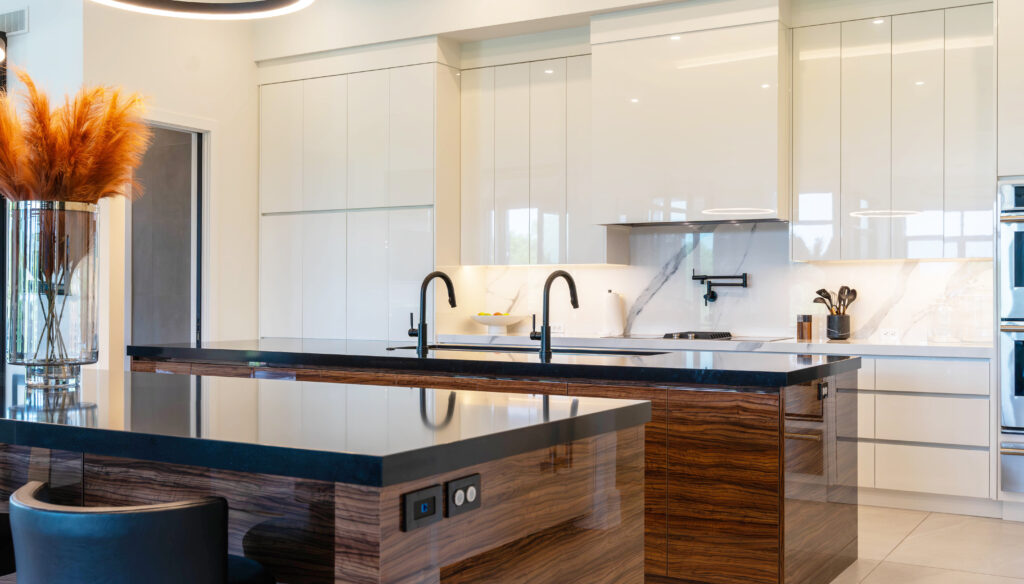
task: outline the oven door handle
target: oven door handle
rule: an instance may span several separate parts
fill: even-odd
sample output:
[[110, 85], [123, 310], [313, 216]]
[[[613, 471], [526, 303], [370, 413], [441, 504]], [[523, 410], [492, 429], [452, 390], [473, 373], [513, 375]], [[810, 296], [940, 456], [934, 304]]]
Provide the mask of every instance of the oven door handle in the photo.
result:
[[1024, 324], [1001, 324], [999, 328], [1000, 332], [1007, 333], [1024, 333]]
[[999, 220], [1002, 223], [1024, 223], [1024, 215], [1018, 215], [1000, 215]]

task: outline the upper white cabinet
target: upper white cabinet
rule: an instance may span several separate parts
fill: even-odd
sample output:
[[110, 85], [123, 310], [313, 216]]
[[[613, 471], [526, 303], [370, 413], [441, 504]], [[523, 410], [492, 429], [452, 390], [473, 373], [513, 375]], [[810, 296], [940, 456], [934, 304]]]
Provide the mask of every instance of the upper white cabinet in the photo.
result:
[[378, 70], [349, 75], [348, 84], [349, 91], [348, 102], [348, 208], [370, 208], [387, 206], [389, 197], [388, 187], [389, 91], [389, 70]]
[[[389, 92], [388, 151], [389, 173], [387, 206], [429, 205], [434, 202], [435, 154], [435, 83], [437, 72], [433, 64], [389, 69]], [[439, 132], [452, 130], [446, 128], [438, 128]]]
[[777, 22], [772, 22], [598, 44], [593, 47], [593, 187], [603, 223], [635, 223], [756, 218], [789, 218], [789, 94], [787, 33]]
[[303, 203], [302, 159], [303, 143], [303, 81], [262, 86], [260, 90], [260, 212], [282, 212], [301, 210]]
[[628, 260], [628, 236], [597, 224], [597, 203], [591, 192], [591, 56], [571, 57], [466, 70], [462, 72], [461, 175], [461, 263], [470, 265], [511, 264], [622, 263]]
[[885, 18], [842, 23], [841, 68], [841, 220], [842, 259], [876, 259], [891, 257], [891, 125], [891, 19]]
[[793, 253], [797, 259], [839, 260], [841, 208], [840, 197], [840, 52], [841, 24], [829, 24], [793, 30], [793, 215], [792, 219]]
[[998, 176], [1015, 176], [1024, 175], [1024, 76], [1020, 75], [1024, 67], [1024, 3], [1016, 0], [1000, 0], [997, 5], [998, 43]]
[[995, 153], [991, 5], [965, 7], [794, 29], [793, 164], [793, 257], [798, 260], [991, 257]]
[[347, 101], [348, 95], [347, 76], [336, 76], [303, 81], [302, 130], [303, 146], [300, 152], [302, 157], [302, 210], [340, 209], [347, 207], [347, 120]]
[[946, 10], [945, 24], [945, 199], [944, 258], [992, 257], [994, 242], [994, 217], [996, 181], [996, 158], [995, 67], [993, 29], [993, 9], [991, 3]]

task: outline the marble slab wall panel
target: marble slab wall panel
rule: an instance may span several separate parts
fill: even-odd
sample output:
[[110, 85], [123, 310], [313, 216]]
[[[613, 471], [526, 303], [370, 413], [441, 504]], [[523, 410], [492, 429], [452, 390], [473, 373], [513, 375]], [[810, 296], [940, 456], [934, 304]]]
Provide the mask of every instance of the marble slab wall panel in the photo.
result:
[[[631, 264], [627, 266], [561, 266], [574, 275], [580, 292], [580, 310], [571, 310], [565, 284], [557, 281], [552, 290], [551, 320], [564, 327], [564, 335], [597, 336], [605, 331], [605, 296], [609, 289], [623, 295], [628, 333], [653, 334], [686, 330], [728, 330], [735, 335], [793, 337], [796, 314], [814, 314], [823, 327], [826, 309], [812, 301], [817, 288], [836, 290], [844, 283], [858, 290], [858, 299], [850, 308], [854, 339], [912, 344], [927, 341], [992, 342], [993, 268], [992, 260], [909, 260], [800, 263], [790, 261], [788, 225], [760, 223], [718, 226], [699, 231], [677, 226], [635, 228], [631, 236]], [[472, 266], [443, 268], [454, 276], [460, 308], [438, 307], [437, 332], [444, 334], [483, 334], [486, 330], [469, 319], [474, 312], [501, 312], [527, 315], [540, 314], [543, 284], [548, 274], [558, 266]], [[718, 301], [704, 306], [704, 287], [690, 278], [694, 274], [730, 275], [749, 272], [749, 288], [720, 288]], [[530, 331], [529, 318], [509, 330], [514, 335]]]

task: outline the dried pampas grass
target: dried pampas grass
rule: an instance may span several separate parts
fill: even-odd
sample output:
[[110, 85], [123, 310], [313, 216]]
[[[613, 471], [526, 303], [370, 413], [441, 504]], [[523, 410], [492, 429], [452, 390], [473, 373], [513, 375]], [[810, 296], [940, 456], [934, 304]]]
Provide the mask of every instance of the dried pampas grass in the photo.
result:
[[20, 116], [12, 97], [0, 91], [0, 194], [11, 201], [36, 200], [96, 203], [102, 198], [142, 192], [133, 178], [133, 171], [140, 165], [152, 134], [143, 119], [143, 99], [136, 94], [124, 95], [121, 90], [103, 87], [84, 88], [60, 107], [52, 109], [47, 95], [39, 89], [26, 73], [19, 71], [17, 76], [26, 87], [24, 117]]

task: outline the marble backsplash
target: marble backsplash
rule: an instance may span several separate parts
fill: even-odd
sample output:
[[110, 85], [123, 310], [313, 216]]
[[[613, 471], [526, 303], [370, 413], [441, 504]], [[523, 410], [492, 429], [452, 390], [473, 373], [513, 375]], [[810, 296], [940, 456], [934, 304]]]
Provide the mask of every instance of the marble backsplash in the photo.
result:
[[[570, 308], [566, 285], [559, 280], [552, 290], [551, 321], [567, 336], [598, 336], [605, 331], [605, 297], [609, 289], [623, 296], [628, 334], [655, 334], [687, 330], [726, 330], [736, 335], [793, 337], [796, 314], [814, 314], [817, 331], [823, 330], [825, 307], [812, 301], [818, 288], [836, 290], [843, 284], [858, 289], [858, 300], [849, 308], [854, 338], [867, 341], [911, 344], [930, 342], [992, 342], [993, 333], [993, 264], [991, 260], [911, 260], [799, 263], [790, 261], [788, 225], [763, 223], [734, 225], [725, 224], [700, 231], [678, 226], [633, 228], [630, 266], [585, 265], [561, 266], [574, 276], [579, 290], [580, 310]], [[477, 312], [500, 312], [525, 315], [540, 314], [543, 284], [548, 274], [559, 266], [469, 266], [441, 267], [454, 277], [460, 308], [437, 307], [437, 331], [442, 334], [484, 334], [485, 328], [470, 319]], [[718, 288], [718, 301], [704, 306], [704, 286], [690, 278], [694, 271], [699, 274], [728, 275], [749, 273], [749, 288]], [[509, 330], [518, 335], [530, 331], [529, 318]]]

